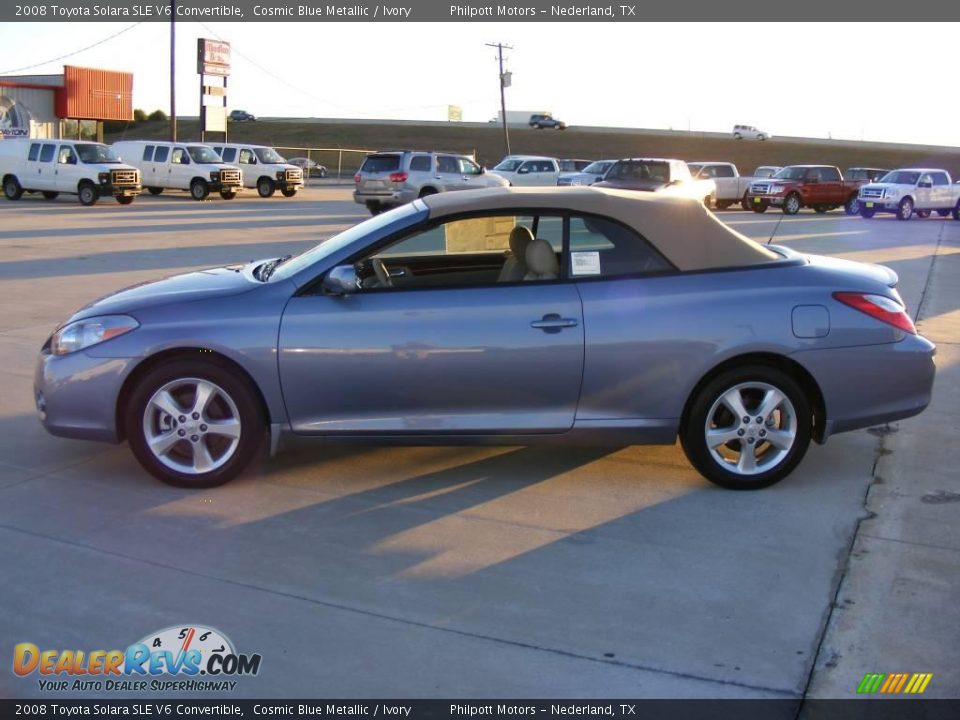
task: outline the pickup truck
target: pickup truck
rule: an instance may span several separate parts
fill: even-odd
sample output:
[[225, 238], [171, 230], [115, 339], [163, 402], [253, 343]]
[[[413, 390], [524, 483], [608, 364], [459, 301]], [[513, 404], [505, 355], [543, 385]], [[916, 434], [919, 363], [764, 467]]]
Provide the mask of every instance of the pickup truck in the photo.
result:
[[784, 214], [795, 215], [802, 207], [811, 207], [818, 213], [824, 213], [842, 206], [848, 215], [855, 215], [859, 212], [858, 192], [865, 181], [844, 180], [838, 167], [823, 165], [794, 165], [785, 167], [768, 180], [761, 180], [751, 183], [748, 193], [748, 201], [752, 210], [758, 213], [764, 212], [771, 206], [781, 207]]
[[940, 168], [905, 168], [889, 172], [878, 182], [869, 183], [862, 186], [859, 193], [860, 215], [865, 218], [872, 218], [877, 212], [892, 212], [899, 220], [908, 221], [914, 213], [921, 218], [926, 218], [935, 210], [942, 218], [952, 214], [954, 220], [960, 220], [960, 185], [953, 185], [949, 172]]
[[699, 161], [687, 163], [694, 180], [713, 180], [716, 186], [716, 208], [723, 211], [738, 202], [745, 211], [751, 207], [746, 199], [751, 183], [762, 178], [758, 176], [743, 176], [739, 174], [737, 167], [733, 163]]
[[625, 158], [616, 161], [604, 176], [603, 180], [593, 186], [661, 193], [665, 195], [699, 198], [710, 209], [716, 201], [717, 190], [716, 183], [712, 180], [697, 180], [693, 178], [686, 163], [682, 160], [654, 158]]

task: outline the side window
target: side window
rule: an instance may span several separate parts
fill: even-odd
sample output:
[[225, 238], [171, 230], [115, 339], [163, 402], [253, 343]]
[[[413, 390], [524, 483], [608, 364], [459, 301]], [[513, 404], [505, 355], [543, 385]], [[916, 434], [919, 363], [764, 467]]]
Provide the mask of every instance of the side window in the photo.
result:
[[570, 277], [602, 277], [607, 278], [652, 274], [672, 271], [672, 267], [648, 241], [623, 225], [608, 219], [592, 216], [573, 216], [570, 220]]
[[29, 148], [28, 159], [30, 161], [36, 161], [38, 158], [41, 146], [41, 143], [32, 143]]
[[153, 157], [154, 162], [166, 162], [169, 154], [169, 148], [166, 146], [157, 146], [155, 151], [154, 158]]
[[534, 161], [524, 161], [518, 169], [518, 174], [524, 174], [528, 173], [535, 172], [536, 164]]
[[933, 179], [933, 184], [936, 186], [944, 186], [949, 185], [947, 178], [945, 173], [940, 172], [932, 173]]
[[231, 163], [235, 161], [236, 156], [237, 152], [236, 148], [224, 148], [221, 154], [221, 158], [226, 162]]
[[250, 149], [244, 148], [239, 151], [239, 158], [238, 162], [241, 164], [255, 164], [255, 157], [253, 152]]
[[155, 146], [151, 145], [145, 145], [142, 160], [145, 161], [152, 161], [154, 153]]
[[173, 149], [171, 156], [171, 163], [176, 164], [189, 164], [189, 161], [187, 151], [183, 148], [177, 147]]
[[932, 179], [930, 174], [924, 174], [919, 178], [918, 185], [932, 185]]
[[429, 172], [431, 168], [431, 159], [429, 155], [414, 155], [410, 161], [410, 171], [425, 172]]
[[437, 165], [439, 173], [459, 173], [459, 166], [455, 157], [448, 156], [437, 156]]
[[732, 167], [727, 165], [719, 165], [714, 167], [715, 173], [714, 177], [725, 178], [730, 178], [734, 177], [734, 172]]
[[819, 168], [811, 168], [806, 171], [805, 179], [810, 180], [821, 180], [821, 172]]
[[836, 168], [832, 167], [822, 168], [820, 172], [822, 181], [830, 181], [828, 182], [840, 181], [840, 176], [839, 172]]
[[58, 155], [58, 164], [66, 164], [73, 165], [77, 164], [77, 157], [72, 147], [68, 145], [62, 145]]
[[460, 172], [465, 175], [476, 175], [480, 174], [480, 167], [470, 159], [466, 158], [458, 158], [458, 163], [460, 168]]
[[52, 144], [44, 144], [42, 147], [39, 160], [42, 162], [51, 162], [54, 158], [56, 150], [56, 146]]

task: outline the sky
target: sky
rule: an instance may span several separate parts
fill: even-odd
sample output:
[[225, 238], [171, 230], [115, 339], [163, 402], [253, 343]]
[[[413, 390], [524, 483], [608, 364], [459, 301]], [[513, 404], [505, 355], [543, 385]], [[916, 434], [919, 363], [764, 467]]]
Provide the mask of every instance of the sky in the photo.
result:
[[[902, 142], [960, 146], [955, 88], [957, 24], [731, 23], [233, 23], [177, 23], [177, 114], [198, 114], [197, 37], [221, 38], [233, 44], [233, 68], [229, 83], [229, 106], [264, 116], [446, 120], [448, 105], [461, 106], [464, 120], [486, 122], [500, 109], [496, 51], [484, 43], [501, 42], [515, 46], [506, 56], [514, 83], [507, 91], [507, 110], [550, 111], [569, 124], [729, 132], [734, 124], [752, 124], [774, 135]], [[58, 73], [64, 63], [134, 72], [134, 107], [169, 111], [169, 24], [152, 22], [138, 25], [86, 51], [20, 73]], [[72, 52], [127, 28], [131, 23], [5, 23], [0, 26], [0, 75]]]

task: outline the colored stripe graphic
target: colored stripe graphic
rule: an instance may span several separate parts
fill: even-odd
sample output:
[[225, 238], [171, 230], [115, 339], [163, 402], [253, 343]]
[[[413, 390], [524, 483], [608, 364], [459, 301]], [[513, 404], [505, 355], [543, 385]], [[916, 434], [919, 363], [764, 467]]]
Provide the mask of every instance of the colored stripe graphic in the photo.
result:
[[861, 694], [871, 694], [876, 692], [879, 688], [881, 683], [885, 677], [885, 674], [875, 673], [867, 673], [864, 677], [857, 689], [857, 692]]
[[866, 673], [857, 688], [857, 694], [872, 694], [878, 692], [882, 694], [923, 694], [933, 677], [933, 673], [894, 673], [890, 674], [876, 673]]

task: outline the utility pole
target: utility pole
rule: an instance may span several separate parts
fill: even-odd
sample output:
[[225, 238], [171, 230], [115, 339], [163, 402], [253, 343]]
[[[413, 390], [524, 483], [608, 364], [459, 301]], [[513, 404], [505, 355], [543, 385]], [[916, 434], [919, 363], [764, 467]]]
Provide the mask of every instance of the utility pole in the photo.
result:
[[510, 144], [505, 104], [505, 89], [509, 83], [509, 79], [504, 71], [503, 52], [504, 49], [510, 50], [514, 49], [513, 47], [502, 43], [487, 43], [486, 46], [497, 48], [498, 53], [500, 88], [501, 110], [501, 118], [507, 155], [511, 154]]
[[175, 35], [176, 0], [170, 0], [170, 15], [171, 19], [170, 30], [170, 136], [171, 142], [177, 142], [177, 121], [175, 95], [175, 46], [176, 48]]

